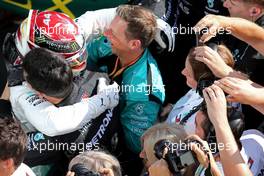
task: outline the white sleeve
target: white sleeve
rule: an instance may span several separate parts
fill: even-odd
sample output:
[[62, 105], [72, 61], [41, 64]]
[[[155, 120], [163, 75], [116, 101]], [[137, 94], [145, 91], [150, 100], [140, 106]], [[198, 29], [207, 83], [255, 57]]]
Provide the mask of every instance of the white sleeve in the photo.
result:
[[104, 9], [93, 11], [87, 11], [86, 13], [75, 19], [76, 24], [80, 27], [81, 30], [84, 34], [86, 40], [89, 40], [95, 36], [102, 34], [106, 27], [108, 27], [113, 19], [114, 19], [116, 12], [116, 8], [107, 8], [109, 9]]
[[21, 116], [17, 119], [24, 119], [30, 123], [38, 130], [48, 136], [54, 136], [64, 134], [75, 131], [81, 127], [92, 119], [98, 116], [110, 107], [106, 106], [102, 106], [102, 99], [108, 102], [109, 98], [104, 95], [100, 94], [95, 95], [76, 104], [62, 107], [57, 107], [49, 102], [39, 98], [37, 94], [26, 86], [22, 84], [22, 86], [11, 87], [10, 92], [10, 99], [14, 112], [16, 116]]

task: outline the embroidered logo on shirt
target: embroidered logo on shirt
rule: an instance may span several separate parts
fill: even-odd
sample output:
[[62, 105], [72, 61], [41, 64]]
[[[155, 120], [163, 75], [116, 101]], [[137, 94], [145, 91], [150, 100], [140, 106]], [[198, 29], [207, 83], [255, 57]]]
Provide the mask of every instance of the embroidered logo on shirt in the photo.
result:
[[207, 0], [208, 6], [209, 8], [213, 8], [214, 6], [214, 0]]
[[247, 164], [250, 169], [251, 169], [252, 165], [253, 165], [254, 161], [251, 157], [249, 157], [248, 162]]
[[101, 99], [101, 106], [106, 106], [104, 103], [104, 99], [102, 97]]
[[181, 119], [181, 116], [178, 117], [178, 115], [175, 119], [175, 123], [180, 123]]
[[142, 104], [138, 104], [135, 108], [135, 110], [138, 115], [142, 115], [144, 110], [144, 105]]

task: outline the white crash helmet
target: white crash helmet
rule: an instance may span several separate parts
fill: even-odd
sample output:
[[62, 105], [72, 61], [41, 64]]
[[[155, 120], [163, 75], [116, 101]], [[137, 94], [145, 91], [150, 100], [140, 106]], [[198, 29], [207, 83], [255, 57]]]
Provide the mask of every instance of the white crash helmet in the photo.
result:
[[[16, 48], [22, 58], [33, 48], [42, 47], [63, 55], [66, 60], [72, 68], [73, 72], [76, 74], [85, 69], [86, 65], [87, 55], [86, 45], [84, 37], [80, 32], [78, 27], [72, 19], [65, 14], [53, 11], [44, 11], [40, 12], [37, 10], [30, 10], [28, 18], [23, 21], [17, 31], [14, 37]], [[14, 63], [15, 65], [21, 63], [21, 59], [19, 56]]]

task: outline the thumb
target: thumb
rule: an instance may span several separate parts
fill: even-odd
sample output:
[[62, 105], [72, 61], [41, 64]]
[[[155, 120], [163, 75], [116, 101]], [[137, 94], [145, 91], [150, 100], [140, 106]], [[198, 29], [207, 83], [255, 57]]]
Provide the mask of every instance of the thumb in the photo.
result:
[[103, 90], [106, 86], [106, 79], [102, 77], [103, 78], [99, 78], [98, 80], [97, 93]]

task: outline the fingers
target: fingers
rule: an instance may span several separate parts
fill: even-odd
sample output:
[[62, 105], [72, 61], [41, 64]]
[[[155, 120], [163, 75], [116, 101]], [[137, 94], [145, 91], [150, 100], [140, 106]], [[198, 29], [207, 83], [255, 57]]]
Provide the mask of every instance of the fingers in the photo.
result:
[[230, 86], [229, 88], [229, 85], [224, 82], [219, 80], [220, 81], [215, 81], [215, 83], [214, 81], [215, 85], [219, 86], [222, 90], [228, 94], [232, 94], [233, 90]]
[[174, 47], [174, 42], [173, 38], [174, 40], [174, 35], [172, 29], [170, 25], [164, 21], [160, 19], [159, 21], [162, 21], [159, 23], [163, 24], [161, 25], [161, 29], [165, 34], [168, 39], [169, 44], [168, 49], [169, 52], [172, 52], [174, 48], [173, 45]]
[[210, 66], [212, 62], [207, 58], [203, 56], [197, 56], [199, 55], [195, 56], [195, 58], [196, 60], [201, 62], [209, 66], [209, 64]]
[[208, 15], [206, 16], [199, 21], [194, 27], [194, 31], [197, 32], [199, 32], [203, 29], [207, 27], [210, 27], [210, 21], [208, 19]]
[[217, 98], [225, 98], [225, 95], [222, 89], [218, 86], [214, 84], [210, 86], [214, 92]]
[[172, 30], [171, 36], [172, 34], [172, 46], [170, 51], [173, 52], [175, 47], [175, 35], [173, 31]]
[[209, 101], [217, 101], [217, 99], [220, 99], [225, 100], [225, 96], [223, 90], [218, 86], [214, 84], [212, 86], [208, 87], [203, 90], [203, 93], [206, 103], [209, 103]]
[[235, 82], [233, 82], [234, 80], [227, 78], [223, 78], [223, 79], [216, 81], [215, 82], [216, 85], [218, 86], [224, 91], [228, 94], [232, 95], [233, 93], [234, 95], [234, 91], [238, 89], [239, 87], [238, 88]]
[[208, 105], [210, 102], [211, 101], [209, 96], [206, 90], [204, 88], [203, 92], [203, 96], [206, 103]]
[[200, 41], [204, 43], [208, 41], [212, 38], [216, 36], [217, 34], [218, 26], [216, 24], [212, 24], [210, 28], [209, 26], [208, 32], [202, 35], [200, 39]]
[[[175, 41], [175, 37], [171, 27], [170, 25], [161, 19], [157, 18], [157, 27], [158, 29], [156, 33], [155, 39], [162, 48], [166, 48], [166, 46], [168, 47], [168, 51], [171, 52], [174, 50]], [[167, 38], [169, 43], [164, 43], [164, 42], [161, 37], [161, 31], [163, 31]]]
[[[201, 34], [201, 36], [199, 42], [204, 43], [208, 41], [212, 38], [216, 36], [217, 34], [218, 26], [213, 23], [212, 24], [208, 24], [204, 27], [199, 29]], [[207, 29], [203, 31], [204, 32], [200, 31], [203, 29]]]
[[201, 42], [205, 42], [209, 41], [212, 37], [215, 37], [218, 31], [219, 27], [218, 20], [217, 21], [217, 16], [213, 15], [207, 15], [199, 21], [194, 27], [195, 32], [200, 32], [204, 29], [207, 28], [206, 33], [203, 34], [200, 39]]
[[198, 157], [203, 157], [205, 155], [203, 150], [196, 144], [194, 143], [190, 143], [189, 145], [192, 151], [196, 153], [197, 156], [198, 154]]
[[184, 139], [187, 140], [195, 140], [200, 142], [201, 144], [203, 140], [197, 135], [193, 134], [195, 135], [190, 135]]
[[207, 153], [210, 152], [210, 149], [207, 143], [201, 139], [196, 135], [192, 135], [187, 138], [188, 139], [190, 139], [198, 141], [198, 143], [196, 142], [192, 142], [188, 143], [188, 145], [193, 152], [195, 152], [200, 163], [201, 164], [205, 166], [206, 168], [208, 164], [208, 160]]
[[171, 52], [172, 52], [172, 34], [171, 27], [169, 31], [165, 30], [165, 33], [167, 37], [169, 42], [168, 51]]
[[207, 87], [206, 89], [205, 87], [205, 90], [210, 100], [210, 101], [214, 101], [216, 98], [216, 97], [215, 93], [211, 87]]
[[196, 47], [194, 51], [195, 57], [195, 59], [199, 61], [204, 63], [209, 66], [214, 63], [212, 62], [218, 57], [218, 53], [211, 49], [210, 47], [206, 46], [202, 46], [200, 47]]
[[195, 47], [194, 54], [199, 56], [203, 56], [211, 58], [216, 55], [218, 55], [218, 53], [208, 46], [197, 46], [199, 47]]
[[165, 49], [166, 48], [166, 44], [164, 42], [161, 37], [161, 31], [162, 30], [158, 29], [155, 36], [155, 39], [160, 46], [161, 48]]
[[170, 31], [166, 33], [165, 31], [165, 33], [168, 39], [169, 43], [168, 50], [169, 52], [173, 52], [174, 51], [175, 43], [175, 35], [170, 27]]
[[225, 98], [225, 97], [224, 93], [222, 89], [216, 85], [213, 84], [213, 85], [209, 87], [213, 90], [215, 97], [216, 98]]

